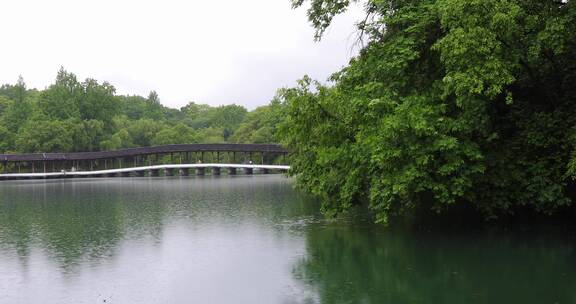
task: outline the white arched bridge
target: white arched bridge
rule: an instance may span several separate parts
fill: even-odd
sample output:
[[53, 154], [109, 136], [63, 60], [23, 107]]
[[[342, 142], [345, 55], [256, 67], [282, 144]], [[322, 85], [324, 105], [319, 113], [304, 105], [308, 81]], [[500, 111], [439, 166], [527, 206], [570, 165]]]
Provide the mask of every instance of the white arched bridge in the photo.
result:
[[21, 179], [68, 178], [88, 177], [171, 176], [205, 175], [206, 174], [219, 175], [223, 173], [231, 175], [260, 173], [264, 174], [287, 171], [291, 167], [286, 164], [288, 151], [276, 144], [181, 144], [127, 149], [112, 151], [60, 153], [0, 154], [1, 169], [0, 174], [0, 180]]

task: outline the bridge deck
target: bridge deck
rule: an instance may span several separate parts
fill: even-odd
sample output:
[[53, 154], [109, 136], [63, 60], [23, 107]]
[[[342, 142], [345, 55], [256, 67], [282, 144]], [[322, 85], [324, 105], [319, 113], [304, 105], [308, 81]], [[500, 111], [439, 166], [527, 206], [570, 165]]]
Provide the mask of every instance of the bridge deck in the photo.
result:
[[0, 179], [29, 178], [35, 179], [48, 178], [60, 178], [71, 177], [94, 176], [102, 176], [126, 173], [160, 170], [182, 169], [223, 168], [246, 169], [258, 169], [273, 170], [286, 171], [290, 169], [290, 166], [282, 165], [268, 165], [246, 164], [201, 163], [203, 164], [168, 164], [148, 166], [101, 170], [87, 171], [65, 171], [57, 172], [35, 173], [14, 173], [0, 174]]
[[142, 155], [194, 152], [233, 152], [256, 153], [284, 154], [289, 152], [284, 148], [277, 144], [175, 144], [169, 145], [133, 148], [110, 151], [86, 152], [56, 153], [37, 153], [15, 154], [0, 154], [0, 161], [7, 162], [49, 161], [77, 160], [94, 160], [110, 158], [115, 158], [132, 157]]

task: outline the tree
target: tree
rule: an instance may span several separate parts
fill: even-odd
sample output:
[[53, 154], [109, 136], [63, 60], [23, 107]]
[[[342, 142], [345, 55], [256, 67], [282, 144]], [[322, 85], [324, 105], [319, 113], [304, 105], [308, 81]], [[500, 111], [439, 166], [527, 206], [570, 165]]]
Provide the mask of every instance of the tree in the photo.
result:
[[[454, 204], [471, 204], [489, 218], [513, 213], [522, 207], [547, 214], [573, 203], [568, 191], [574, 184], [566, 170], [574, 144], [571, 136], [576, 125], [576, 59], [576, 11], [572, 2], [495, 0], [381, 1], [365, 1], [367, 19], [358, 23], [362, 41], [366, 44], [348, 66], [332, 76], [334, 87], [325, 87], [305, 78], [298, 87], [280, 91], [287, 108], [287, 119], [282, 129], [284, 141], [293, 154], [292, 171], [301, 186], [324, 199], [324, 210], [334, 215], [366, 201], [380, 222], [387, 222], [389, 216], [429, 202], [438, 212]], [[344, 12], [351, 1], [335, 0], [312, 0], [308, 12], [319, 39], [336, 14]], [[302, 6], [306, 1], [293, 0], [294, 7]]]
[[1, 86], [0, 87], [0, 95], [17, 102], [23, 102], [26, 97], [27, 89], [26, 90], [26, 85], [24, 81], [22, 76], [20, 75], [18, 78], [17, 82], [15, 85], [5, 84]]
[[86, 81], [81, 84], [83, 91], [81, 96], [78, 101], [79, 105], [80, 117], [84, 120], [98, 120], [104, 122], [105, 126], [111, 123], [113, 117], [117, 114], [120, 109], [120, 105], [118, 99], [114, 97], [115, 88], [107, 82], [100, 84], [95, 79], [86, 79]]
[[119, 101], [122, 106], [122, 113], [132, 120], [136, 120], [144, 118], [144, 113], [146, 109], [146, 105], [147, 99], [140, 96], [135, 95], [133, 96], [118, 96]]
[[126, 129], [122, 129], [112, 135], [110, 139], [104, 140], [100, 143], [100, 148], [103, 150], [116, 150], [124, 148], [129, 148], [134, 147], [131, 137], [129, 133]]
[[23, 102], [19, 103], [12, 101], [4, 103], [5, 109], [1, 118], [1, 123], [9, 130], [14, 133], [17, 133], [21, 126], [24, 125], [27, 121], [37, 110], [34, 103], [24, 100]]
[[198, 130], [198, 134], [199, 142], [206, 143], [224, 143], [223, 130], [224, 129], [211, 127], [210, 128], [206, 128]]
[[180, 144], [193, 143], [197, 142], [198, 137], [195, 131], [191, 128], [182, 123], [180, 123], [172, 127], [166, 128], [159, 131], [152, 140], [152, 145]]
[[209, 105], [205, 104], [198, 104], [194, 102], [190, 102], [185, 106], [180, 109], [180, 111], [184, 113], [189, 117], [192, 119], [196, 119], [202, 116], [205, 116], [211, 108]]
[[72, 132], [73, 141], [74, 145], [73, 147], [73, 151], [81, 152], [88, 151], [95, 151], [99, 150], [100, 143], [104, 138], [106, 133], [105, 130], [105, 122], [98, 120], [88, 120], [73, 119], [65, 121]]
[[13, 148], [13, 135], [5, 126], [1, 125], [0, 126], [0, 153], [10, 153]]
[[164, 127], [162, 123], [149, 119], [140, 119], [142, 120], [132, 121], [128, 123], [127, 131], [129, 133], [133, 143], [137, 146], [148, 146], [152, 145], [152, 140], [160, 130]]
[[19, 152], [67, 152], [72, 151], [74, 143], [73, 142], [73, 132], [65, 122], [61, 121], [38, 120], [36, 121], [29, 121], [19, 132], [16, 141], [16, 150]]
[[150, 104], [161, 105], [159, 97], [156, 91], [151, 91], [148, 96], [147, 100]]
[[[101, 83], [94, 79], [89, 78], [80, 82], [74, 74], [61, 67], [54, 82], [44, 90], [28, 89], [21, 76], [15, 84], [5, 84], [0, 87], [0, 152], [31, 152], [49, 149], [41, 152], [92, 151], [165, 144], [200, 142], [220, 143], [230, 141], [232, 135], [244, 121], [249, 112], [243, 107], [235, 104], [216, 107], [192, 102], [180, 109], [174, 109], [163, 106], [156, 92], [152, 91], [145, 97], [133, 95], [117, 95], [114, 86], [105, 81]], [[248, 141], [266, 142], [275, 130], [274, 123], [266, 121], [260, 130], [249, 130], [250, 124], [245, 124], [244, 132], [250, 133]], [[44, 127], [54, 127], [54, 130], [40, 130]], [[70, 137], [70, 141], [61, 137], [65, 135]], [[67, 128], [65, 133], [61, 128]]]
[[16, 99], [14, 99], [18, 102], [22, 103], [24, 100], [26, 96], [26, 85], [24, 81], [22, 76], [20, 75], [18, 78], [17, 83], [15, 87]]
[[283, 120], [282, 106], [277, 98], [274, 98], [269, 105], [259, 107], [248, 113], [243, 121], [237, 128], [230, 140], [237, 143], [272, 143], [277, 142], [277, 127]]
[[177, 109], [169, 108], [164, 108], [164, 119], [167, 123], [172, 125], [180, 123], [185, 123], [188, 119], [186, 115], [184, 113]]
[[159, 96], [158, 95], [155, 91], [151, 91], [148, 96], [147, 100], [146, 101], [146, 106], [145, 111], [143, 116], [146, 118], [151, 119], [159, 120], [163, 118], [164, 109], [160, 102]]
[[210, 117], [211, 118], [210, 127], [218, 127], [223, 129], [222, 137], [227, 140], [238, 127], [243, 120], [247, 113], [247, 111], [244, 107], [234, 104], [230, 105], [220, 106], [213, 110]]
[[83, 89], [81, 85], [77, 80], [75, 75], [66, 71], [62, 67], [58, 73], [55, 83], [46, 90], [42, 92], [38, 103], [41, 110], [49, 119], [59, 119], [80, 118], [80, 99], [83, 94]]
[[211, 128], [217, 128], [222, 129], [222, 136], [226, 141], [233, 134], [245, 117], [248, 111], [243, 107], [235, 104], [227, 105], [223, 105], [215, 108], [205, 104], [198, 104], [191, 102], [180, 110], [185, 113], [187, 117], [191, 119], [190, 124], [191, 127], [196, 129]]
[[4, 96], [1, 96], [0, 94], [0, 117], [4, 114], [6, 110], [10, 107], [13, 102], [13, 101]]
[[184, 113], [190, 120], [190, 126], [195, 129], [207, 128], [211, 126], [211, 120], [213, 109], [212, 107], [206, 104], [198, 104], [194, 102], [190, 102], [190, 103], [180, 109], [180, 111]]

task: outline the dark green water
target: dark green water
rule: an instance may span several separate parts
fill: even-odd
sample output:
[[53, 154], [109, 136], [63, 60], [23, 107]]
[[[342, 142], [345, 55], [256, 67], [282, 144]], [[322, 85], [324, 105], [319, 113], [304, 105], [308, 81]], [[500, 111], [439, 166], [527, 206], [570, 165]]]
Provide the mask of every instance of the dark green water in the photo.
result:
[[571, 232], [520, 233], [496, 231], [459, 231], [425, 232], [396, 228], [385, 229], [360, 218], [334, 221], [322, 220], [317, 204], [292, 190], [291, 180], [278, 176], [240, 176], [215, 178], [144, 178], [0, 182], [0, 303], [281, 303], [576, 303], [576, 241]]

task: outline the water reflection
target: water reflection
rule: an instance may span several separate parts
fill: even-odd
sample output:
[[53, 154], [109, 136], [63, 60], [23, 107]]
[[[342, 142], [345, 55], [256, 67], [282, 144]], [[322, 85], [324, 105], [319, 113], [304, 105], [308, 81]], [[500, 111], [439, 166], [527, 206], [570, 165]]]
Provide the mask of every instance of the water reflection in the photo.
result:
[[0, 303], [210, 303], [536, 303], [576, 303], [576, 243], [573, 234], [564, 232], [517, 233], [498, 231], [469, 232], [465, 231], [421, 232], [408, 229], [385, 228], [372, 224], [358, 213], [354, 219], [326, 220], [320, 216], [316, 202], [295, 192], [289, 179], [279, 176], [239, 176], [235, 177], [146, 178], [48, 181], [21, 181], [0, 183]]
[[290, 180], [279, 176], [251, 177], [215, 178], [122, 179], [50, 181], [24, 181], [3, 183], [0, 187], [0, 303], [93, 303], [97, 302], [118, 303], [187, 303], [191, 300], [208, 303], [251, 303], [263, 301], [269, 303], [298, 303], [308, 296], [302, 284], [292, 277], [290, 270], [295, 258], [304, 254], [302, 234], [296, 232], [291, 223], [318, 217], [317, 206], [293, 192]]
[[18, 252], [18, 256], [24, 264], [30, 256], [31, 247], [36, 246], [49, 254], [51, 261], [57, 262], [64, 272], [69, 272], [84, 259], [93, 262], [101, 258], [107, 258], [113, 255], [118, 243], [127, 232], [127, 227], [130, 227], [130, 232], [155, 236], [159, 235], [162, 215], [162, 205], [142, 201], [139, 209], [133, 204], [128, 204], [118, 188], [119, 184], [105, 182], [101, 184], [78, 182], [47, 181], [45, 182], [26, 182], [14, 183], [0, 188], [1, 201], [0, 210], [0, 248], [7, 250], [14, 248]]
[[427, 233], [365, 226], [334, 225], [310, 227], [306, 236], [307, 255], [298, 262], [294, 269], [295, 275], [318, 293], [321, 303], [576, 303], [576, 255], [574, 238], [562, 233], [530, 234], [506, 232], [449, 232]]

